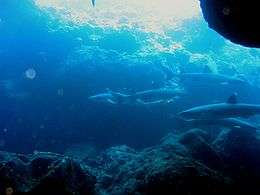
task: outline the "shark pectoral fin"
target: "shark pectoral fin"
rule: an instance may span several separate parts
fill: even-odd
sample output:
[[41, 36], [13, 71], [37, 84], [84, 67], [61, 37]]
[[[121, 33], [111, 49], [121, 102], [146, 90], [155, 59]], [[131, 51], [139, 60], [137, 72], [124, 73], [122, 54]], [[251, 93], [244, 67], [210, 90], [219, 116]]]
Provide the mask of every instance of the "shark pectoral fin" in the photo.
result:
[[178, 115], [174, 114], [176, 115], [172, 114], [174, 115], [170, 115], [170, 119], [175, 119], [179, 120], [183, 122], [192, 122], [195, 120], [193, 119], [186, 119], [182, 117], [177, 114]]
[[241, 126], [236, 125], [238, 126], [233, 126], [233, 128], [237, 129], [241, 129]]
[[145, 104], [149, 105], [153, 105], [163, 103], [164, 104], [168, 103], [167, 100], [157, 100], [155, 101], [145, 102]]
[[177, 96], [172, 99], [167, 100], [167, 103], [172, 103], [179, 99], [181, 97]]
[[136, 99], [136, 101], [135, 99], [136, 103], [142, 104], [146, 104], [146, 102], [144, 102], [144, 101], [140, 99]]
[[111, 99], [107, 99], [108, 102], [112, 104], [116, 104], [116, 102]]

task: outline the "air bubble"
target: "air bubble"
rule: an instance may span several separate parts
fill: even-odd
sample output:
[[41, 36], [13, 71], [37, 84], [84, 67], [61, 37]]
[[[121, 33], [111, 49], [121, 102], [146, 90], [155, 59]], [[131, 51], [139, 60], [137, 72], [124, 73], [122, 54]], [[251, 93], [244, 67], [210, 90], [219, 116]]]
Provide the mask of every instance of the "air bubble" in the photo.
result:
[[84, 40], [80, 37], [77, 37], [76, 40], [82, 42]]
[[44, 129], [45, 127], [44, 123], [43, 125], [42, 123], [40, 126], [40, 129]]
[[63, 96], [64, 94], [64, 90], [65, 89], [62, 88], [58, 89], [57, 93], [59, 96]]
[[225, 7], [224, 7], [222, 11], [224, 15], [230, 15], [231, 10], [229, 9], [231, 8]]
[[39, 154], [39, 151], [38, 150], [34, 150], [33, 153], [35, 155]]
[[31, 79], [31, 80], [35, 79], [36, 75], [36, 71], [32, 68], [30, 68], [25, 71], [25, 75], [27, 79]]
[[6, 187], [5, 194], [8, 195], [13, 195], [14, 193], [14, 189], [12, 187], [8, 187], [7, 189]]

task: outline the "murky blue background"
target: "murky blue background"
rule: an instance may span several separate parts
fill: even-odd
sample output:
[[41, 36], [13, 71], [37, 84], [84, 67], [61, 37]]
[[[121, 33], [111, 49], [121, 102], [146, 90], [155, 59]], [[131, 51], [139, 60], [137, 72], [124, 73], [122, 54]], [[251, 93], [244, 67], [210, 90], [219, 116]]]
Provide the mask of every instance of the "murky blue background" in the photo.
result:
[[[197, 1], [187, 0], [182, 3], [175, 1], [134, 1], [100, 0], [93, 9], [90, 2], [81, 0], [73, 1], [59, 1], [1, 0], [0, 7], [0, 150], [26, 153], [38, 150], [42, 151], [63, 152], [74, 145], [86, 144], [101, 149], [114, 145], [125, 144], [135, 148], [141, 148], [155, 144], [167, 133], [181, 130], [180, 126], [170, 117], [183, 109], [202, 104], [225, 101], [234, 91], [239, 93], [239, 101], [251, 103], [260, 103], [259, 77], [260, 69], [260, 49], [248, 48], [230, 43], [215, 32], [209, 29], [201, 15]], [[211, 86], [201, 83], [195, 85], [191, 82], [186, 84], [188, 94], [171, 105], [150, 108], [138, 106], [119, 106], [107, 105], [90, 102], [87, 98], [91, 95], [103, 92], [108, 88], [117, 91], [129, 93], [142, 90], [153, 89], [169, 85], [169, 79], [175, 80], [179, 72], [202, 72], [205, 66], [208, 66], [215, 72], [243, 78], [250, 82], [251, 86], [231, 86], [227, 85]], [[169, 70], [174, 75], [170, 79]]]

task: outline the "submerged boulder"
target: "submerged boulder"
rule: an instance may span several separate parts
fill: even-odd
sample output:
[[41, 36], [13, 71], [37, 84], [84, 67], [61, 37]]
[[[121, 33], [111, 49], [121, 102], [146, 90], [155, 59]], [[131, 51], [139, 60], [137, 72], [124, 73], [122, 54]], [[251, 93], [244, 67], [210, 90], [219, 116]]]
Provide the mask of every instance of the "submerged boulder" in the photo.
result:
[[179, 139], [179, 142], [186, 146], [186, 147], [193, 158], [199, 161], [209, 167], [219, 170], [223, 168], [224, 164], [220, 156], [212, 147], [207, 141], [209, 139], [209, 135], [204, 131], [199, 129], [192, 129], [187, 132], [182, 134]]
[[[184, 147], [174, 139], [174, 137], [169, 136], [165, 139], [164, 139], [162, 144], [154, 147], [148, 148], [142, 151], [134, 153], [130, 150], [127, 158], [123, 157], [128, 161], [122, 161], [121, 158], [113, 158], [119, 160], [121, 164], [112, 175], [110, 183], [110, 186], [102, 190], [109, 194], [177, 194], [200, 194], [204, 193], [209, 194], [220, 194], [225, 192], [229, 192], [230, 182], [229, 178], [224, 177], [216, 171], [211, 169], [199, 162], [195, 160], [189, 155]], [[123, 155], [114, 150], [114, 155], [122, 156]], [[112, 151], [109, 150], [110, 156]], [[125, 152], [123, 156], [126, 156]]]
[[243, 129], [239, 129], [223, 130], [221, 133], [212, 144], [214, 149], [219, 153], [225, 162], [226, 167], [224, 171], [225, 175], [229, 175], [236, 182], [236, 186], [238, 186], [240, 192], [244, 194], [260, 194], [259, 184], [260, 186], [260, 166], [259, 168], [260, 160], [260, 140], [258, 140], [254, 132]]
[[205, 19], [208, 23], [210, 28], [214, 29], [216, 31], [226, 38], [230, 40], [235, 43], [250, 47], [255, 47], [260, 48], [260, 33], [259, 22], [260, 14], [259, 10], [258, 1], [238, 0], [200, 0], [200, 2], [203, 13]]
[[257, 159], [255, 155], [260, 153], [260, 142], [257, 138], [255, 132], [249, 131], [245, 129], [235, 128], [237, 129], [224, 129], [217, 137], [212, 144], [215, 150], [224, 158], [226, 162], [231, 163], [238, 163], [249, 162], [251, 158], [252, 161], [256, 161]]
[[5, 188], [12, 187], [19, 194], [58, 194], [62, 195], [109, 194], [113, 195], [130, 194], [142, 195], [165, 194], [191, 195], [200, 194], [209, 194], [213, 195], [226, 194], [259, 194], [260, 168], [259, 170], [260, 158], [260, 142], [255, 133], [241, 129], [223, 130], [221, 134], [212, 143], [207, 133], [199, 129], [193, 129], [180, 134], [170, 134], [163, 138], [160, 144], [152, 147], [137, 151], [125, 145], [112, 147], [104, 151], [95, 157], [89, 158], [85, 158], [80, 161], [61, 155], [50, 153], [45, 153], [39, 152], [32, 155], [21, 155], [4, 152], [0, 152], [0, 194], [4, 194]]
[[12, 187], [17, 193], [30, 194], [64, 194], [68, 195], [83, 194], [94, 194], [95, 190], [95, 186], [96, 180], [95, 178], [86, 167], [83, 168], [80, 163], [73, 160], [60, 155], [49, 153], [36, 153], [28, 156], [11, 154], [4, 152], [0, 152], [0, 194], [4, 194], [4, 190], [8, 187]]

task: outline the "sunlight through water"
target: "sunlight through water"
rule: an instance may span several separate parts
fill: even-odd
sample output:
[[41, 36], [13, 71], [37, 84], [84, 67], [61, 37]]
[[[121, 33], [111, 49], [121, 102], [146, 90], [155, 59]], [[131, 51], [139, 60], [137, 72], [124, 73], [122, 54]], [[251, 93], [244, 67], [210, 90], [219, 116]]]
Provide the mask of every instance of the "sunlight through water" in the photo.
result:
[[96, 7], [93, 8], [90, 0], [36, 0], [37, 5], [41, 8], [54, 12], [60, 16], [63, 20], [71, 22], [78, 25], [91, 25], [116, 29], [117, 28], [133, 28], [151, 32], [159, 32], [166, 28], [166, 29], [176, 27], [184, 20], [199, 16], [200, 14], [199, 4], [197, 0], [97, 0]]

